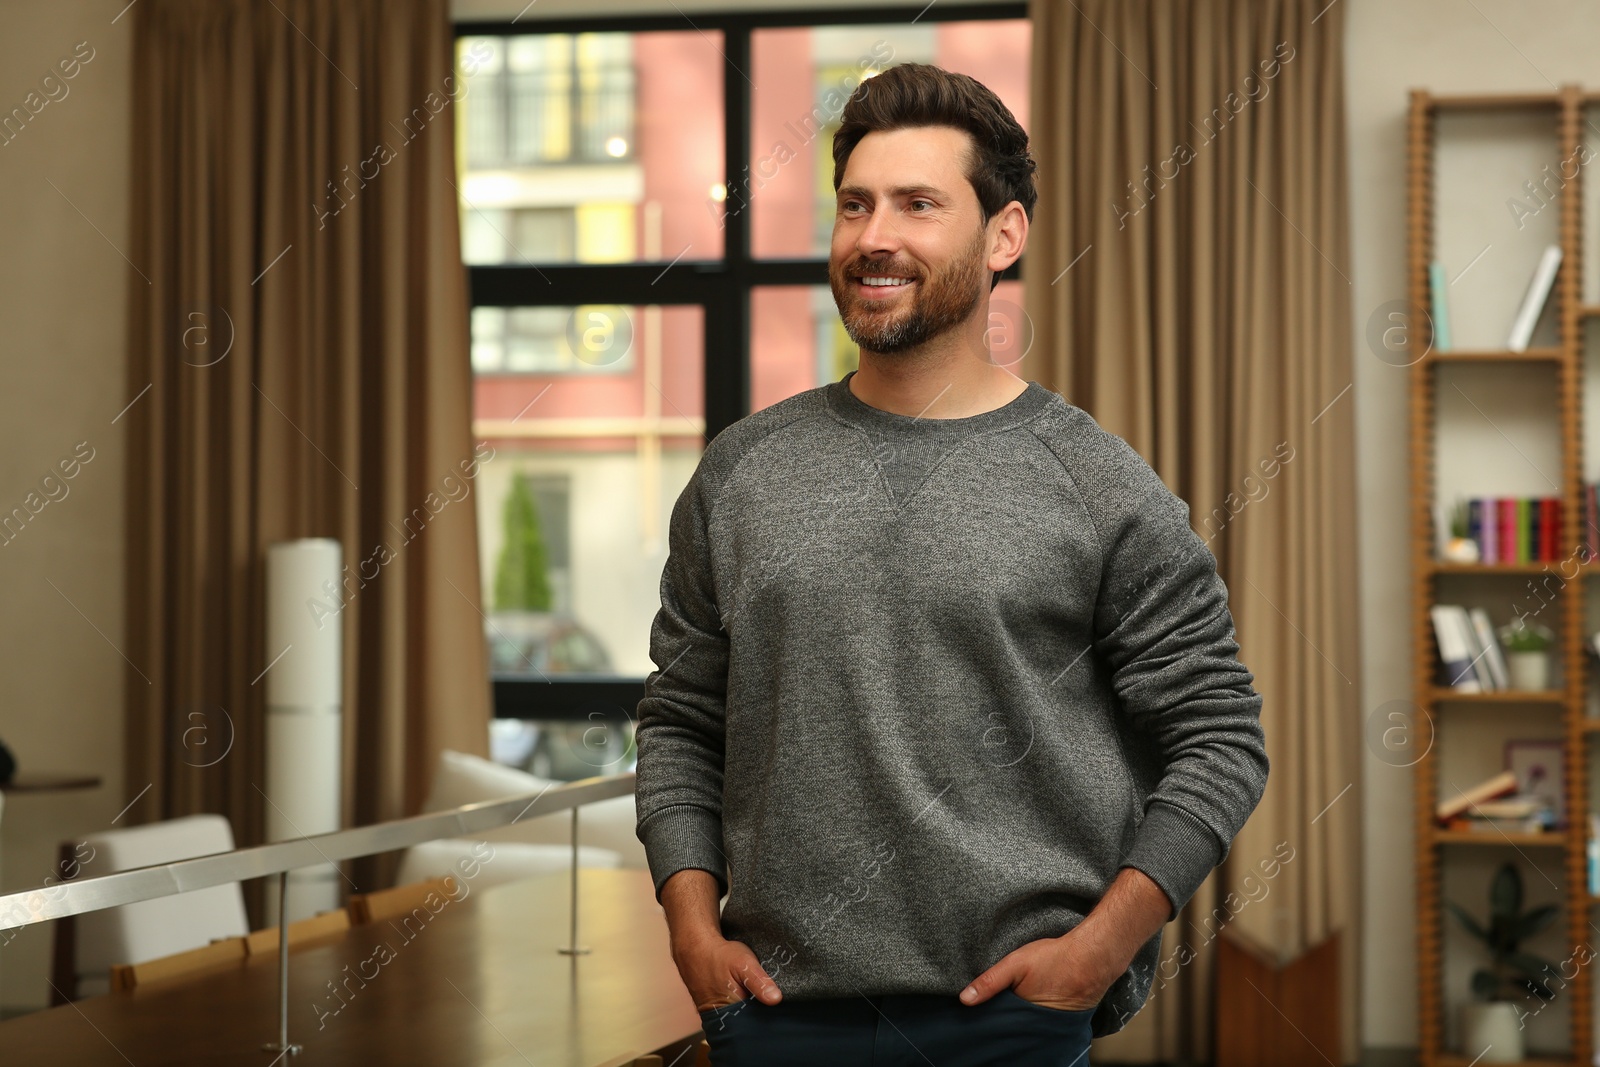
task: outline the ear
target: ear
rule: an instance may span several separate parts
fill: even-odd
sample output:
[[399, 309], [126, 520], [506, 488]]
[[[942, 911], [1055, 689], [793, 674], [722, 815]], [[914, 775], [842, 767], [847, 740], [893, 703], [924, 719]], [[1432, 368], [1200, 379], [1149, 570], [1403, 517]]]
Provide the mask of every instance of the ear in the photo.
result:
[[989, 255], [987, 261], [988, 269], [998, 274], [1020, 258], [1026, 242], [1029, 226], [1029, 220], [1019, 201], [1013, 200], [1003, 207], [989, 222], [987, 227]]

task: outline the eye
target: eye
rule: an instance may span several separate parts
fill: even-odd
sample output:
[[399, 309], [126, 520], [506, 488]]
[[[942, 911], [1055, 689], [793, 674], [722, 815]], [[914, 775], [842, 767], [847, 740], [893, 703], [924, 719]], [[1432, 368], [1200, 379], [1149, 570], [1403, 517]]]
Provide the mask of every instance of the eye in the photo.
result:
[[918, 199], [911, 202], [913, 207], [920, 204], [925, 205], [930, 209], [936, 206], [932, 202], [925, 199]]
[[846, 200], [840, 209], [846, 212], [850, 212], [852, 208], [860, 207], [861, 206], [859, 202], [854, 200]]

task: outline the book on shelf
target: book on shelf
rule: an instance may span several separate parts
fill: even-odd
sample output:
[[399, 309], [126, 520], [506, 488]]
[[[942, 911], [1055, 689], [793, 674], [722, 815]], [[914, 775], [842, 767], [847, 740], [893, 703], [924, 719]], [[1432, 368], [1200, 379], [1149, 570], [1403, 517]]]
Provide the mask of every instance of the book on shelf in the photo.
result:
[[1453, 819], [1464, 815], [1473, 805], [1480, 805], [1484, 802], [1515, 795], [1520, 787], [1515, 772], [1506, 770], [1467, 789], [1458, 792], [1455, 796], [1439, 802], [1436, 807], [1436, 818], [1440, 823], [1447, 824]]
[[1562, 257], [1560, 245], [1552, 244], [1546, 247], [1535, 269], [1528, 288], [1512, 325], [1507, 345], [1509, 351], [1525, 352], [1538, 319], [1551, 291]]
[[1499, 547], [1498, 524], [1492, 518], [1497, 512], [1498, 505], [1495, 498], [1474, 498], [1468, 502], [1468, 536], [1478, 544], [1480, 562], [1488, 563], [1497, 562], [1499, 558]]
[[[1479, 562], [1487, 564], [1553, 562], [1565, 557], [1561, 544], [1563, 501], [1558, 497], [1522, 498], [1481, 497], [1466, 500], [1466, 536], [1479, 546]], [[1589, 537], [1600, 538], [1600, 529], [1590, 528]]]
[[1442, 666], [1440, 681], [1442, 686], [1464, 692], [1482, 692], [1483, 687], [1476, 671], [1475, 662], [1479, 653], [1473, 649], [1476, 643], [1472, 635], [1471, 620], [1459, 605], [1436, 604], [1430, 610], [1439, 656]]
[[1449, 351], [1451, 347], [1447, 299], [1448, 279], [1442, 261], [1435, 260], [1430, 263], [1429, 274], [1431, 305], [1432, 339], [1432, 348], [1436, 351]]
[[1439, 604], [1430, 609], [1441, 662], [1439, 685], [1465, 692], [1484, 692], [1507, 691], [1511, 689], [1507, 660], [1495, 629], [1484, 608], [1467, 609], [1459, 605]]
[[1478, 632], [1476, 622], [1469, 611], [1459, 606], [1453, 606], [1457, 627], [1464, 632], [1466, 638], [1471, 667], [1478, 682], [1480, 691], [1490, 692], [1506, 688], [1499, 684], [1488, 663], [1489, 649], [1497, 646], [1491, 631], [1488, 645]]
[[1450, 820], [1445, 826], [1447, 830], [1486, 834], [1544, 833], [1550, 829], [1548, 818], [1535, 815], [1522, 817], [1473, 817], [1459, 816]]
[[1468, 614], [1482, 659], [1474, 661], [1482, 663], [1488, 672], [1491, 684], [1489, 688], [1502, 691], [1510, 689], [1509, 673], [1500, 643], [1485, 609], [1479, 607], [1470, 609]]
[[1589, 833], [1586, 845], [1586, 858], [1588, 889], [1591, 896], [1600, 895], [1600, 815], [1592, 813], [1588, 816], [1589, 826]]
[[1446, 829], [1478, 833], [1542, 833], [1555, 827], [1556, 813], [1547, 797], [1535, 794], [1517, 793], [1498, 799], [1483, 800], [1472, 804], [1463, 812], [1454, 816], [1445, 823]]
[[1466, 811], [1466, 816], [1493, 819], [1525, 819], [1546, 816], [1553, 820], [1554, 810], [1548, 797], [1534, 793], [1516, 793], [1502, 798], [1483, 800], [1473, 804]]

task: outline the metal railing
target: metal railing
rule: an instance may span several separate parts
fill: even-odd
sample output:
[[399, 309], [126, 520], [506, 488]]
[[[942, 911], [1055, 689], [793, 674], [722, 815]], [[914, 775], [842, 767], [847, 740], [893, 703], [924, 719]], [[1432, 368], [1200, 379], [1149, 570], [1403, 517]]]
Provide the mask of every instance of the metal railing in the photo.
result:
[[454, 809], [183, 860], [52, 884], [46, 887], [0, 895], [0, 931], [55, 919], [321, 864], [396, 850], [433, 840], [460, 837], [601, 800], [632, 793], [635, 776], [632, 771], [549, 787], [541, 793], [468, 805]]
[[572, 810], [570, 945], [559, 950], [573, 955], [588, 951], [577, 945], [578, 808], [582, 805], [633, 793], [636, 775], [632, 771], [547, 787], [539, 793], [466, 805], [455, 809], [74, 880], [0, 896], [0, 931], [253, 878], [279, 876], [280, 1025], [278, 1042], [263, 1045], [264, 1052], [299, 1052], [287, 1039], [288, 892], [287, 875], [292, 870], [401, 849], [434, 840], [470, 836], [562, 810]]

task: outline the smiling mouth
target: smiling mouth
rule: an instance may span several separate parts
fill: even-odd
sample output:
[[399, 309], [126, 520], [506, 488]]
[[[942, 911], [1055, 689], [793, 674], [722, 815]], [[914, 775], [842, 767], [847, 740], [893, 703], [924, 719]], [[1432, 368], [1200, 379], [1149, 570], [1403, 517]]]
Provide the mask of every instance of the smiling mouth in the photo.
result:
[[912, 278], [896, 276], [856, 276], [853, 280], [859, 290], [880, 294], [885, 294], [908, 288], [915, 283], [916, 279]]

